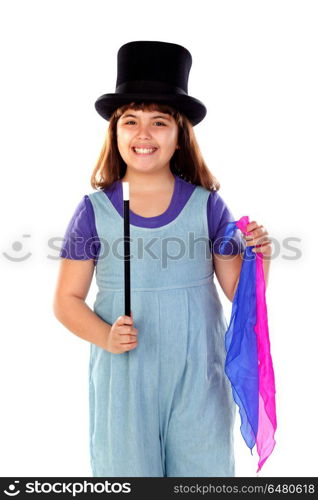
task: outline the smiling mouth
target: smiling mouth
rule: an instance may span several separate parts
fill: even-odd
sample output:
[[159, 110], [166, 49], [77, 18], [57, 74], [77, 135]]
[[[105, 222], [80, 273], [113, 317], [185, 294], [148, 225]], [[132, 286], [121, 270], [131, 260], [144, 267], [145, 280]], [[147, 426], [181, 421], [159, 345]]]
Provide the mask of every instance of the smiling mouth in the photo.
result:
[[156, 152], [158, 148], [136, 148], [132, 147], [132, 150], [136, 155], [141, 156], [148, 156], [152, 155]]

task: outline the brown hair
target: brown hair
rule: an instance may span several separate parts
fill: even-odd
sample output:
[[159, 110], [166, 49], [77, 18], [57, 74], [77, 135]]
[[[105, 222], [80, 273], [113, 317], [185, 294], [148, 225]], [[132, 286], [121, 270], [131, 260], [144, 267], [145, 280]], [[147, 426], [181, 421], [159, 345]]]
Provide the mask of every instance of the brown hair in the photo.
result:
[[103, 189], [107, 188], [115, 181], [124, 177], [127, 167], [120, 154], [117, 145], [117, 122], [121, 115], [129, 108], [153, 111], [157, 110], [172, 115], [174, 118], [178, 127], [178, 143], [181, 148], [176, 150], [170, 160], [170, 171], [187, 181], [193, 184], [202, 186], [211, 191], [216, 191], [220, 189], [220, 184], [207, 167], [200, 150], [193, 130], [193, 126], [186, 116], [169, 105], [156, 103], [138, 103], [132, 102], [116, 109], [110, 118], [105, 140], [94, 170], [91, 177], [91, 186], [95, 189]]

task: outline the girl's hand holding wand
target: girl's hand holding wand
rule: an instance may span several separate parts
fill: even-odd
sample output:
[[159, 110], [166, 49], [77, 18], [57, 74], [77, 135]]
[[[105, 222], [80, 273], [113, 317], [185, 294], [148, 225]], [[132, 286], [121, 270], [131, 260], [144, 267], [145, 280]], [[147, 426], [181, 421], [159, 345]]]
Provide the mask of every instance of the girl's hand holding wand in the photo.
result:
[[133, 314], [131, 311], [131, 317], [125, 315], [119, 316], [113, 324], [109, 333], [107, 340], [107, 348], [106, 350], [112, 353], [119, 354], [134, 349], [138, 345], [137, 338], [138, 331], [133, 325]]

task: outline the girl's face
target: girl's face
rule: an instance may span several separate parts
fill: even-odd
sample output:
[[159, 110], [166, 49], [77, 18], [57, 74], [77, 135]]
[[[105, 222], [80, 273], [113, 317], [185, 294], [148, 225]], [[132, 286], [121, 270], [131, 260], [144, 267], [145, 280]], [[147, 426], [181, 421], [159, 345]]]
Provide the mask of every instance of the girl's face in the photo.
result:
[[[127, 167], [141, 171], [157, 170], [163, 168], [169, 168], [169, 162], [174, 153], [177, 146], [178, 132], [178, 127], [174, 119], [171, 115], [158, 111], [147, 111], [127, 109], [117, 122], [117, 143], [120, 154], [127, 166]], [[134, 148], [138, 148], [137, 152]]]

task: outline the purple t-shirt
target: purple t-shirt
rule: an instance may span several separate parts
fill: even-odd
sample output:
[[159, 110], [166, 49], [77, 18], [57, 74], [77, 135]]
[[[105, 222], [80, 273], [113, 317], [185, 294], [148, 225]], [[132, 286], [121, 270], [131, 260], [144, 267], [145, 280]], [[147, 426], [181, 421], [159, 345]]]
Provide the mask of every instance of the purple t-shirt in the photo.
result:
[[[101, 246], [96, 230], [94, 210], [88, 195], [84, 195], [77, 207], [67, 227], [59, 257], [64, 258], [82, 260], [94, 259], [96, 265]], [[175, 179], [174, 190], [169, 207], [164, 213], [153, 217], [144, 217], [134, 213], [130, 209], [130, 223], [136, 226], [154, 228], [164, 226], [176, 218], [187, 202], [196, 186], [174, 174]], [[207, 218], [209, 231], [210, 249], [213, 253], [220, 253], [219, 249], [227, 223], [236, 220], [228, 207], [217, 191], [212, 191], [209, 196], [207, 204]], [[123, 218], [123, 201], [122, 180], [117, 180], [108, 188], [103, 190], [118, 212]], [[244, 252], [246, 245], [241, 233], [238, 229], [230, 241], [226, 243], [224, 254], [232, 255]], [[89, 244], [85, 243], [89, 240]]]

